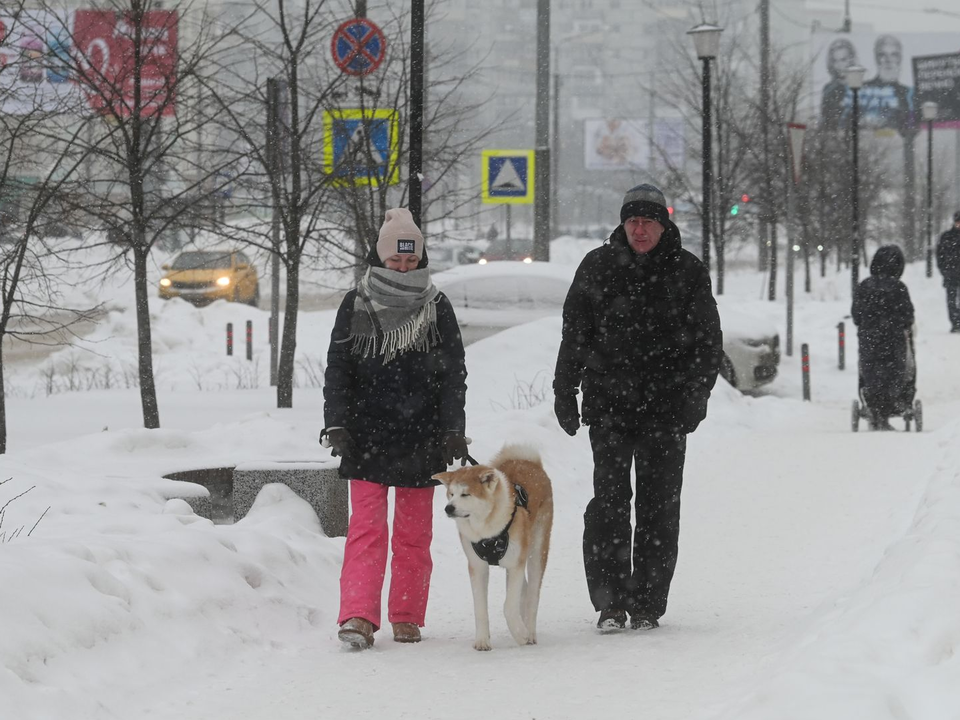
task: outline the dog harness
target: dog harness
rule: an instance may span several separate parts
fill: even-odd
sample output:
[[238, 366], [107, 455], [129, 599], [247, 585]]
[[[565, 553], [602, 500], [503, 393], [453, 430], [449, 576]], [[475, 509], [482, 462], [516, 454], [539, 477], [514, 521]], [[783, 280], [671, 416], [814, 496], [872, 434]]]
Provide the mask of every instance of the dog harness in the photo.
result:
[[515, 503], [510, 520], [504, 528], [498, 535], [472, 543], [472, 548], [480, 559], [491, 565], [497, 566], [506, 554], [509, 543], [509, 530], [516, 515], [517, 507], [528, 510], [528, 494], [522, 486], [514, 483], [515, 495]]

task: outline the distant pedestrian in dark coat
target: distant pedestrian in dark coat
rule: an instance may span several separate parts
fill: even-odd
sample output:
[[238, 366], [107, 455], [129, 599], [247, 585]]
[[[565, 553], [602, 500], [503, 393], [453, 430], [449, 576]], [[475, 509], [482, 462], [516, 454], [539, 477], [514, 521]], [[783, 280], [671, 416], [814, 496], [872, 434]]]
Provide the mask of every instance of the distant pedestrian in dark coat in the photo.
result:
[[341, 460], [340, 476], [350, 480], [351, 513], [341, 575], [340, 640], [355, 647], [369, 647], [381, 622], [381, 596], [388, 550], [387, 489], [395, 486], [392, 574], [387, 613], [398, 642], [418, 642], [425, 615], [431, 571], [432, 510], [435, 481], [430, 477], [466, 455], [464, 347], [451, 303], [431, 282], [423, 236], [407, 209], [388, 209], [377, 243], [368, 259], [369, 267], [357, 287], [346, 295], [339, 309], [329, 348], [324, 390], [325, 436]]
[[936, 251], [937, 265], [942, 276], [947, 298], [948, 314], [951, 325], [951, 332], [960, 334], [960, 211], [954, 214], [954, 227], [946, 231], [940, 236]]
[[[722, 358], [722, 339], [719, 318], [707, 268], [696, 257], [682, 248], [678, 227], [671, 221], [663, 194], [653, 185], [639, 185], [626, 193], [620, 213], [621, 222], [604, 245], [588, 253], [579, 266], [564, 305], [562, 339], [554, 378], [555, 410], [560, 426], [573, 436], [582, 423], [576, 395], [579, 387], [583, 392], [582, 419], [589, 426], [594, 464], [594, 496], [584, 514], [583, 552], [588, 590], [595, 609], [600, 612], [598, 627], [601, 631], [623, 629], [629, 612], [632, 628], [653, 629], [666, 610], [668, 594], [677, 559], [682, 478], [687, 434], [693, 432], [705, 416]], [[631, 468], [636, 465], [636, 528], [631, 531]]]
[[914, 320], [914, 308], [906, 285], [900, 280], [905, 266], [904, 255], [898, 246], [888, 245], [877, 249], [870, 266], [871, 275], [859, 284], [852, 304], [852, 319], [858, 330], [859, 358], [859, 384], [861, 397], [870, 413], [871, 429], [892, 430], [887, 419], [891, 416], [901, 414], [905, 408], [912, 404], [915, 391], [915, 370], [911, 371], [914, 359], [910, 356], [911, 330]]

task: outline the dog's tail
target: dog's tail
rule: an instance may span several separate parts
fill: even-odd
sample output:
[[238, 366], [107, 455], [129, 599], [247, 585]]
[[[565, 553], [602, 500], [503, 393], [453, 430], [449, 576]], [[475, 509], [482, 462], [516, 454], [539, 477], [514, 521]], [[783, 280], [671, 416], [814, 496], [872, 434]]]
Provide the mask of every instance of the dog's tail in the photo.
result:
[[531, 462], [542, 467], [542, 461], [538, 449], [532, 445], [524, 444], [505, 444], [497, 454], [491, 463], [491, 467], [498, 468], [504, 463], [511, 460], [522, 460]]

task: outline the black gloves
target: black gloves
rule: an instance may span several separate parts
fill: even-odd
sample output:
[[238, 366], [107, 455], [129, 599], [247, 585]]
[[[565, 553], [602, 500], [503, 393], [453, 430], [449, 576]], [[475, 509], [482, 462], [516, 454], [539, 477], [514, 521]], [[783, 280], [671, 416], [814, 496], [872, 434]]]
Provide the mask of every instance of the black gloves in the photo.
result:
[[332, 456], [342, 456], [344, 457], [356, 455], [356, 445], [350, 433], [344, 428], [333, 428], [325, 431], [329, 444], [332, 449]]
[[555, 395], [555, 414], [562, 429], [570, 436], [574, 436], [581, 425], [576, 393], [560, 393]]
[[698, 383], [688, 383], [684, 389], [683, 411], [681, 419], [681, 430], [685, 435], [694, 432], [706, 416], [707, 408], [710, 392], [702, 385]]
[[443, 440], [442, 449], [443, 458], [446, 465], [453, 465], [455, 459], [467, 458], [468, 450], [467, 442], [464, 434], [457, 432], [448, 432]]

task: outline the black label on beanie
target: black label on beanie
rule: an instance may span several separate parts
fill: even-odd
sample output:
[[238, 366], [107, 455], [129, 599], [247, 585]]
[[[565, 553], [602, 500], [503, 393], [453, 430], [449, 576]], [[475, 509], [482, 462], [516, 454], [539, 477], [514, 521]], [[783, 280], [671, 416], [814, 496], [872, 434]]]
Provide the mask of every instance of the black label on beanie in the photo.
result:
[[408, 239], [398, 239], [397, 244], [397, 254], [415, 254], [415, 241]]

